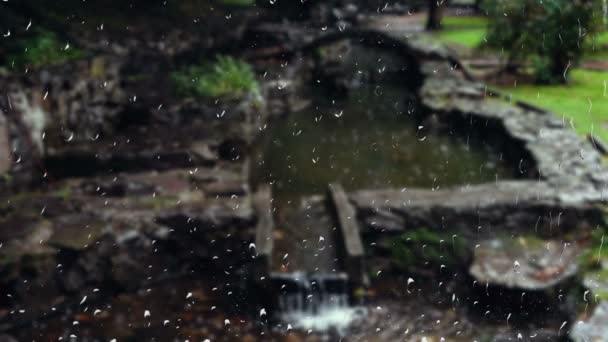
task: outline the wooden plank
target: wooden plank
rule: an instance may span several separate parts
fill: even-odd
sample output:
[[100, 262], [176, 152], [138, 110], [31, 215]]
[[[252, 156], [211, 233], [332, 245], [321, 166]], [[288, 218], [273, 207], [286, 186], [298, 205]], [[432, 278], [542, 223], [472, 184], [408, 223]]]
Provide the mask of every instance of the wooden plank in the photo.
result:
[[349, 202], [348, 197], [341, 185], [336, 183], [329, 184], [329, 191], [330, 199], [334, 209], [338, 225], [339, 240], [342, 241], [341, 247], [344, 266], [351, 282], [357, 287], [365, 285], [364, 250], [360, 234], [360, 229], [356, 217], [356, 211], [354, 206]]
[[272, 193], [270, 185], [264, 185], [259, 187], [253, 196], [253, 206], [257, 216], [257, 220], [255, 241], [257, 256], [256, 255], [254, 276], [258, 282], [262, 277], [267, 277], [270, 272], [273, 248], [273, 238], [272, 234], [274, 225], [273, 221], [272, 200]]

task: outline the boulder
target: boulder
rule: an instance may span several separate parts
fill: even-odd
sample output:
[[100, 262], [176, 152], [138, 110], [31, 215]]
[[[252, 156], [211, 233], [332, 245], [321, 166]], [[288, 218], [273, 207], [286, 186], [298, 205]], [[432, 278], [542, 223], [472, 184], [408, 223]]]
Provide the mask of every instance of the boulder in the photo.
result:
[[586, 321], [580, 321], [575, 323], [570, 333], [570, 338], [575, 342], [598, 342], [605, 341], [608, 336], [608, 302], [601, 302], [595, 309], [590, 318]]
[[10, 170], [11, 166], [11, 153], [9, 136], [8, 123], [4, 116], [0, 112], [0, 176]]
[[473, 262], [470, 268], [470, 273], [479, 283], [515, 289], [538, 291], [551, 288], [574, 276], [578, 269], [577, 259], [579, 251], [576, 245], [565, 245], [559, 241], [543, 240], [532, 237], [521, 237], [513, 239], [494, 239], [483, 242], [476, 248]]
[[608, 261], [604, 261], [601, 269], [593, 271], [586, 273], [583, 279], [583, 285], [590, 291], [591, 295], [589, 298], [590, 301], [595, 302], [598, 298], [604, 300], [608, 300]]

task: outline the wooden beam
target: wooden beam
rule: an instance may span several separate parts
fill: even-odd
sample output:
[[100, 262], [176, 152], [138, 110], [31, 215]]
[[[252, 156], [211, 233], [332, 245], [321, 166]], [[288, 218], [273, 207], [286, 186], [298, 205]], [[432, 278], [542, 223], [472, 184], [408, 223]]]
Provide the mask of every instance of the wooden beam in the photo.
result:
[[[341, 185], [337, 183], [333, 183], [329, 185], [329, 196], [337, 219], [339, 240], [338, 245], [341, 251], [344, 267], [351, 283], [355, 288], [363, 286], [367, 284], [364, 262], [364, 250], [360, 234], [360, 229], [357, 221], [355, 208], [350, 202], [346, 193]], [[343, 244], [339, 244], [340, 240]]]
[[256, 234], [255, 239], [256, 253], [257, 253], [255, 261], [254, 272], [255, 281], [258, 282], [264, 277], [268, 277], [271, 269], [271, 264], [273, 248], [273, 236], [272, 236], [274, 225], [273, 221], [272, 200], [272, 193], [270, 185], [261, 185], [253, 195], [253, 206], [257, 216]]

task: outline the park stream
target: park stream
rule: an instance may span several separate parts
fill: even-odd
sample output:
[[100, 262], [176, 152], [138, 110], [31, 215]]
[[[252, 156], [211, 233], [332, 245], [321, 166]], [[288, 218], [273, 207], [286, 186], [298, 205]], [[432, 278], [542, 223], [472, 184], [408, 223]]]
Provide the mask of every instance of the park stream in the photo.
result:
[[[317, 30], [281, 22], [264, 23], [255, 13], [213, 8], [208, 15], [216, 30], [199, 37], [185, 29], [138, 36], [148, 28], [134, 21], [133, 38], [116, 36], [112, 44], [98, 43], [98, 55], [30, 71], [26, 76], [0, 72], [0, 85], [8, 94], [0, 98], [0, 154], [15, 155], [0, 181], [0, 341], [52, 340], [75, 341], [446, 341], [559, 341], [595, 333], [603, 314], [600, 293], [608, 287], [606, 277], [582, 271], [579, 262], [605, 218], [604, 200], [608, 174], [601, 154], [553, 114], [530, 105], [512, 101], [475, 81], [448, 51], [412, 36], [339, 23]], [[243, 55], [259, 88], [248, 96], [213, 99], [177, 95], [172, 88], [172, 69], [216, 52]], [[90, 41], [107, 41], [106, 32], [93, 28]], [[239, 28], [223, 35], [227, 19]]]
[[[276, 309], [283, 324], [310, 332], [346, 335], [355, 321], [362, 319], [371, 308], [361, 291], [382, 292], [369, 287], [369, 270], [349, 270], [346, 232], [340, 226], [340, 206], [334, 197], [347, 191], [396, 188], [404, 191], [413, 188], [435, 191], [446, 188], [511, 179], [521, 175], [493, 145], [487, 144], [478, 136], [442, 128], [425, 119], [416, 96], [408, 87], [393, 81], [382, 80], [382, 74], [376, 75], [373, 54], [355, 46], [357, 53], [351, 53], [344, 67], [349, 85], [346, 92], [336, 93], [321, 86], [305, 88], [299, 100], [307, 104], [306, 108], [284, 114], [271, 120], [269, 128], [259, 139], [252, 160], [252, 188], [271, 186], [274, 249], [271, 258], [270, 276], [278, 294]], [[356, 67], [363, 67], [370, 74], [356, 79]]]

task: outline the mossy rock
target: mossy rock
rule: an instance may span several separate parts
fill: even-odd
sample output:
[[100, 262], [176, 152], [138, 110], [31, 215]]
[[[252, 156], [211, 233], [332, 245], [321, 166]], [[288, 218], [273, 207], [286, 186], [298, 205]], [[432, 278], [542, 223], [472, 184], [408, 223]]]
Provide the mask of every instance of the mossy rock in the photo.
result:
[[579, 247], [574, 243], [565, 248], [563, 241], [551, 240], [542, 240], [534, 236], [524, 236], [515, 238], [499, 238], [483, 241], [475, 250], [474, 259], [469, 271], [476, 280], [482, 283], [516, 289], [541, 290], [548, 289], [575, 276], [579, 268], [577, 260], [581, 252]]
[[55, 228], [48, 241], [48, 245], [60, 248], [66, 248], [74, 250], [81, 250], [86, 248], [101, 238], [106, 231], [106, 224], [89, 215], [79, 214], [75, 215], [71, 215], [58, 218], [55, 222]]
[[35, 260], [37, 258], [44, 258], [56, 254], [56, 250], [45, 243], [52, 236], [54, 227], [50, 221], [44, 220], [33, 221], [27, 222], [27, 220], [15, 220], [21, 222], [20, 229], [15, 226], [12, 229], [7, 226], [1, 231], [13, 231], [12, 235], [3, 237], [3, 246], [0, 250], [0, 264], [5, 266], [18, 264], [27, 259]]
[[402, 234], [391, 242], [391, 253], [392, 261], [397, 268], [402, 269], [407, 269], [424, 265], [453, 267], [461, 265], [466, 265], [470, 256], [470, 252], [464, 240], [447, 232], [426, 228], [420, 228]]
[[608, 301], [608, 264], [607, 267], [599, 270], [587, 272], [584, 277], [583, 283], [585, 287], [589, 289], [593, 297], [593, 301], [600, 300]]

